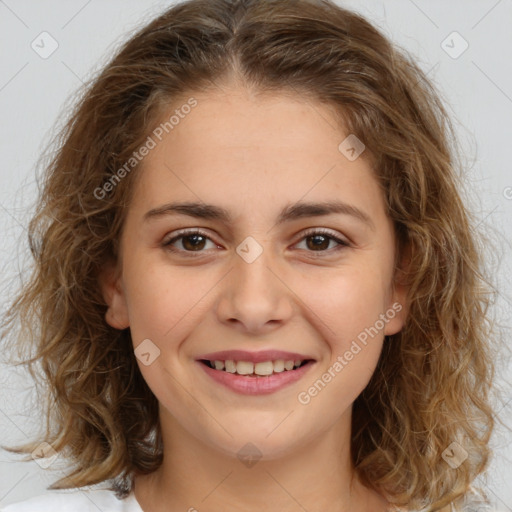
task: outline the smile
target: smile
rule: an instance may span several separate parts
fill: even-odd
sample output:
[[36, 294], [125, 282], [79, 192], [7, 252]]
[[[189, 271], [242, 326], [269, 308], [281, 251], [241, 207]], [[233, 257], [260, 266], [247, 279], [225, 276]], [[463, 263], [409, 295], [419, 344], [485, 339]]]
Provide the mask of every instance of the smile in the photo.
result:
[[308, 360], [287, 360], [280, 359], [273, 361], [266, 361], [255, 363], [248, 361], [240, 361], [228, 360], [224, 361], [220, 360], [210, 361], [211, 360], [201, 361], [205, 364], [209, 365], [210, 368], [228, 373], [256, 377], [268, 376], [285, 371], [290, 371], [300, 367], [304, 364], [308, 362]]
[[311, 359], [301, 360], [272, 360], [255, 363], [247, 361], [237, 361], [229, 360], [202, 360], [196, 361], [203, 370], [213, 381], [234, 392], [246, 395], [258, 395], [274, 393], [288, 386], [302, 378], [310, 369], [314, 365], [315, 361]]

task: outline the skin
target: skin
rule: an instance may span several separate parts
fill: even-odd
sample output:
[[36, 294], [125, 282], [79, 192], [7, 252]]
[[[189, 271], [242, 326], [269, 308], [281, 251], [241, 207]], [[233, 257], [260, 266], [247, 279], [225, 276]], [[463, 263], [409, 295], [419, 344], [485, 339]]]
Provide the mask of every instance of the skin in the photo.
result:
[[[135, 477], [135, 495], [144, 511], [176, 510], [221, 511], [321, 511], [352, 512], [391, 510], [383, 497], [360, 483], [350, 461], [350, 428], [352, 405], [373, 374], [386, 336], [401, 331], [407, 315], [406, 290], [394, 274], [395, 236], [382, 193], [364, 154], [350, 162], [337, 148], [346, 136], [329, 107], [287, 94], [257, 95], [238, 85], [194, 95], [199, 103], [144, 159], [124, 225], [119, 262], [106, 270], [101, 286], [108, 306], [106, 321], [118, 330], [130, 326], [134, 347], [149, 338], [161, 353], [148, 367], [137, 360], [142, 375], [159, 401], [164, 445], [164, 463], [154, 474]], [[242, 396], [220, 386], [202, 371], [195, 359], [203, 353], [230, 349], [260, 350], [279, 349], [310, 355], [317, 361], [303, 379], [270, 395]], [[403, 307], [306, 406], [296, 398], [327, 371], [364, 329], [372, 326], [394, 303]], [[366, 212], [374, 228], [351, 215], [335, 214], [297, 219], [277, 225], [277, 216], [284, 206], [300, 201], [342, 200]], [[226, 208], [234, 218], [232, 224], [180, 215], [169, 215], [145, 221], [144, 213], [172, 201], [200, 201]], [[189, 238], [174, 241], [175, 253], [163, 245], [181, 228], [200, 228], [208, 237], [195, 252]], [[324, 228], [350, 245], [341, 247], [331, 238], [324, 239], [319, 250], [303, 234], [308, 228]], [[250, 264], [236, 253], [237, 246], [250, 235], [264, 251]], [[249, 442], [258, 448], [262, 458], [249, 468], [236, 455]]]

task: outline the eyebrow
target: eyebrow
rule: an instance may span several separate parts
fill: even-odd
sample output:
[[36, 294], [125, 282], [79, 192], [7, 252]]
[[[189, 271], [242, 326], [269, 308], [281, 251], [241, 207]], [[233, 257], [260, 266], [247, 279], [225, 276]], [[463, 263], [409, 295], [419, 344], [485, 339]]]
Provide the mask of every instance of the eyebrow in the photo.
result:
[[[351, 216], [361, 221], [366, 224], [373, 230], [375, 230], [375, 226], [369, 215], [362, 210], [353, 205], [340, 201], [329, 201], [325, 202], [300, 202], [288, 205], [284, 207], [278, 216], [276, 223], [277, 225], [287, 222], [303, 218], [321, 216], [333, 214], [342, 214]], [[180, 214], [189, 216], [200, 219], [221, 221], [227, 224], [233, 224], [233, 219], [229, 211], [221, 207], [209, 204], [194, 202], [172, 202], [150, 210], [144, 215], [144, 221], [174, 214]]]

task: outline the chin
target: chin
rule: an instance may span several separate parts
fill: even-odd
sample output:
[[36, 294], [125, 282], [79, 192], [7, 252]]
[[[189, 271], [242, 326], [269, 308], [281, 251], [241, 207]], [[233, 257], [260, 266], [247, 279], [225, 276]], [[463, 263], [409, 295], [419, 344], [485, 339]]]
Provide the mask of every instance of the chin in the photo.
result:
[[279, 432], [280, 427], [275, 428], [280, 422], [276, 422], [274, 426], [275, 430], [270, 434], [265, 430], [250, 428], [230, 431], [233, 437], [223, 435], [222, 439], [216, 438], [203, 439], [203, 441], [213, 449], [218, 451], [231, 458], [235, 458], [239, 460], [243, 463], [248, 462], [249, 466], [251, 460], [269, 461], [279, 459], [297, 453], [298, 445], [304, 445], [305, 441], [301, 442], [296, 428], [292, 432], [289, 427]]

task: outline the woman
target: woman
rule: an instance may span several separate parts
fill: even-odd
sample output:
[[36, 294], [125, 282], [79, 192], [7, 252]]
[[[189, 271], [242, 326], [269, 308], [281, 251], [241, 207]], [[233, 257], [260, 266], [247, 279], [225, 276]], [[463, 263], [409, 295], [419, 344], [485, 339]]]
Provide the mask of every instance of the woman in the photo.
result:
[[[493, 363], [482, 263], [469, 213], [462, 201], [448, 118], [435, 90], [415, 63], [362, 17], [327, 1], [301, 0], [188, 0], [171, 8], [132, 37], [90, 86], [64, 131], [61, 148], [50, 167], [30, 234], [36, 265], [32, 279], [8, 313], [4, 326], [11, 330], [18, 316], [37, 350], [27, 363], [41, 362], [52, 398], [47, 405], [53, 431], [16, 452], [52, 455], [63, 452], [74, 468], [50, 489], [80, 489], [6, 507], [6, 512], [65, 508], [84, 511], [92, 500], [103, 510], [281, 510], [406, 511], [463, 510], [475, 503], [473, 481], [487, 466], [494, 415], [489, 400]], [[82, 488], [108, 482], [103, 491]]]

